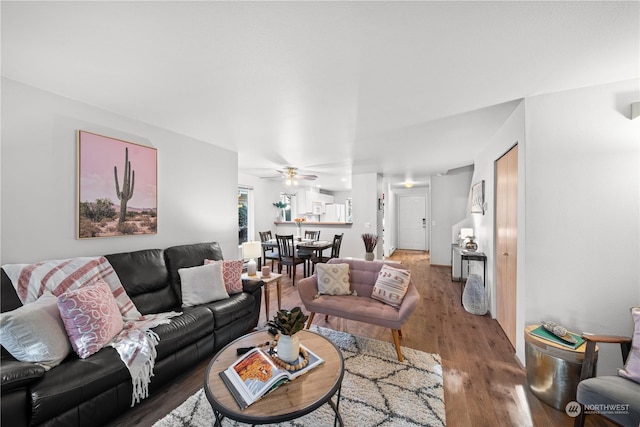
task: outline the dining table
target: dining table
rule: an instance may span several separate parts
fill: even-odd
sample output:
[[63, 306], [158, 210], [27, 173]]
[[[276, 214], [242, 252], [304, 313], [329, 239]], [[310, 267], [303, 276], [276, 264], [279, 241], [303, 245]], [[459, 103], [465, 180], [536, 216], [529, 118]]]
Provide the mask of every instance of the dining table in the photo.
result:
[[[321, 258], [324, 250], [332, 248], [334, 242], [323, 240], [299, 239], [294, 238], [296, 245], [296, 249], [304, 249], [311, 250], [315, 251], [318, 258]], [[278, 244], [276, 239], [269, 239], [269, 240], [262, 242], [262, 246], [266, 248], [273, 249], [278, 249]]]

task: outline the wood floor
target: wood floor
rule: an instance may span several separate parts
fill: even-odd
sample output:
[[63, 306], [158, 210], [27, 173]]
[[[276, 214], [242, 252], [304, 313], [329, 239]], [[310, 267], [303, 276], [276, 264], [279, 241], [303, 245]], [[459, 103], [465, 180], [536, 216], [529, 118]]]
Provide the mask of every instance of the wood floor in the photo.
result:
[[[460, 283], [450, 281], [450, 268], [430, 267], [428, 253], [420, 251], [396, 251], [391, 259], [399, 261], [410, 268], [413, 281], [421, 295], [423, 301], [403, 329], [402, 345], [427, 352], [440, 354], [443, 364], [446, 413], [447, 425], [452, 427], [479, 426], [512, 426], [573, 427], [573, 418], [539, 401], [527, 388], [525, 371], [516, 360], [513, 348], [496, 321], [489, 316], [478, 316], [467, 313], [460, 304]], [[201, 388], [208, 361], [204, 361], [179, 378], [169, 387], [149, 398], [116, 420], [111, 426], [149, 426], [164, 416]], [[317, 316], [313, 324], [358, 335], [392, 342], [391, 330], [332, 317], [326, 323], [323, 316]], [[283, 282], [283, 307], [290, 308], [301, 304], [296, 290], [285, 275]], [[588, 416], [586, 426], [614, 426], [599, 417]], [[277, 309], [277, 299], [272, 286], [270, 314], [274, 314]], [[263, 307], [259, 326], [263, 326], [265, 319]]]

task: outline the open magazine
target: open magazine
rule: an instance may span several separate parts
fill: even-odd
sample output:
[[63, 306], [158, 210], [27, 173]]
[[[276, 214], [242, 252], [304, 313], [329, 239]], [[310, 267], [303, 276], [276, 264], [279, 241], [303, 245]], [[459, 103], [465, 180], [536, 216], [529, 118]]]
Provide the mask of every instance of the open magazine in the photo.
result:
[[[292, 380], [322, 364], [324, 360], [301, 344], [300, 346], [308, 352], [309, 361], [306, 367], [296, 371], [288, 371], [278, 366], [272, 359], [267, 352], [259, 348], [255, 348], [245, 354], [224, 371], [220, 372], [221, 377], [242, 410], [272, 391], [282, 384]], [[298, 360], [290, 363], [294, 365], [302, 361], [302, 355]]]

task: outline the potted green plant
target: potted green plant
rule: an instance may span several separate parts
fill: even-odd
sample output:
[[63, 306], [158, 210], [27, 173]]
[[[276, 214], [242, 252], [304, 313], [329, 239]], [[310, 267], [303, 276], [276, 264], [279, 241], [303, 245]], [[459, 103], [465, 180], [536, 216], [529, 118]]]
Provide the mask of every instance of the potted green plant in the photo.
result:
[[278, 221], [285, 221], [286, 216], [285, 209], [287, 206], [286, 202], [281, 201], [279, 201], [273, 204], [274, 207], [278, 208], [279, 215], [278, 217]]
[[283, 309], [278, 311], [275, 315], [273, 319], [268, 321], [267, 325], [276, 329], [280, 332], [280, 336], [278, 340], [277, 348], [278, 358], [287, 362], [292, 362], [298, 360], [299, 350], [299, 339], [295, 334], [304, 328], [305, 324], [309, 317], [303, 313], [300, 307], [295, 307], [290, 310]]

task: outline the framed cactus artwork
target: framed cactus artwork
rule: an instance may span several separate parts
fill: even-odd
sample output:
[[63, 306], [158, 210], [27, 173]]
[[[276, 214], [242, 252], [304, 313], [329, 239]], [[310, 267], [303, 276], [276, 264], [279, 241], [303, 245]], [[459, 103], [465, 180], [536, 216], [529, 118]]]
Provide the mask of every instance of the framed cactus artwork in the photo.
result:
[[78, 171], [78, 188], [77, 235], [79, 239], [135, 235], [157, 234], [157, 152], [154, 148], [80, 130], [77, 133]]

